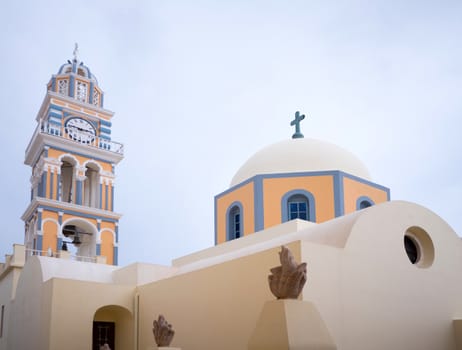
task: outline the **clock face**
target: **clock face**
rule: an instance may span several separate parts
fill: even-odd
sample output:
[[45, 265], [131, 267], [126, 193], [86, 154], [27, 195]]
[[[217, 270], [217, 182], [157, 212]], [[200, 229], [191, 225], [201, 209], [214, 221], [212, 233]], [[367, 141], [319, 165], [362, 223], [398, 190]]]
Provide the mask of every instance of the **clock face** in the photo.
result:
[[91, 143], [95, 139], [96, 133], [95, 129], [91, 123], [81, 118], [74, 117], [67, 120], [65, 124], [65, 130], [69, 137], [74, 140], [83, 143], [87, 144]]

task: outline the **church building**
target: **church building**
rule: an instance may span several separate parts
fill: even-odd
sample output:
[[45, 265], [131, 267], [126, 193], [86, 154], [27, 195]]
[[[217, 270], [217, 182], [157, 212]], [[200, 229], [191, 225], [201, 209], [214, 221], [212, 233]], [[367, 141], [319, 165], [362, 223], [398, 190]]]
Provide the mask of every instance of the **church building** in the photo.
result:
[[[305, 138], [301, 131], [304, 115], [298, 112], [288, 121], [295, 130], [293, 136], [263, 148], [247, 160], [232, 178], [229, 188], [215, 196], [215, 246], [173, 260], [170, 266], [141, 263], [118, 267], [120, 213], [115, 212], [115, 168], [123, 158], [123, 145], [111, 138], [113, 112], [105, 108], [103, 92], [94, 74], [80, 60], [75, 50], [73, 59], [63, 64], [51, 78], [36, 118], [37, 126], [26, 149], [25, 164], [31, 167], [30, 202], [21, 217], [25, 225], [23, 244], [16, 244], [0, 266], [0, 350], [78, 350], [85, 349], [100, 350], [105, 343], [111, 350], [140, 350], [157, 349], [153, 334], [153, 321], [163, 314], [176, 331], [170, 349], [198, 350], [211, 349], [229, 350], [290, 349], [388, 350], [462, 350], [462, 276], [462, 241], [450, 226], [436, 214], [418, 204], [390, 200], [390, 189], [372, 179], [365, 165], [349, 151], [327, 142]], [[268, 285], [269, 270], [278, 265], [281, 246], [289, 248], [297, 262], [306, 262], [308, 281], [297, 300], [276, 300]]]

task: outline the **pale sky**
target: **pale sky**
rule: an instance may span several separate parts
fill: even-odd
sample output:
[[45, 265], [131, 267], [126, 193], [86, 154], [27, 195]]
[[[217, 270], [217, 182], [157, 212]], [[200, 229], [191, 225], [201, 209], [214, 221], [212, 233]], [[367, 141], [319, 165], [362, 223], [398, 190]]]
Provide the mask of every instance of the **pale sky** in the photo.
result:
[[290, 137], [294, 131], [289, 124], [297, 109], [307, 116], [301, 127], [305, 136], [332, 142], [354, 153], [367, 165], [374, 182], [391, 188], [391, 198], [407, 200], [425, 206], [445, 219], [458, 233], [462, 235], [462, 177], [461, 133], [462, 125], [462, 1], [90, 1], [4, 1], [0, 15], [0, 63], [3, 68], [3, 82], [0, 95], [3, 161], [0, 176], [1, 220], [0, 255], [11, 253], [13, 243], [23, 243], [24, 225], [20, 218], [30, 201], [30, 168], [23, 164], [25, 150], [36, 126], [35, 118], [46, 92], [46, 84], [64, 62], [71, 59], [75, 41], [79, 44], [80, 58], [95, 74], [105, 94], [105, 108], [115, 112], [112, 129], [113, 140], [125, 144], [125, 158], [116, 169], [115, 211], [123, 214], [120, 224], [119, 265], [125, 265], [134, 261], [169, 264], [172, 259], [212, 246], [214, 242], [214, 196], [227, 189], [234, 174], [253, 153], [270, 144]]

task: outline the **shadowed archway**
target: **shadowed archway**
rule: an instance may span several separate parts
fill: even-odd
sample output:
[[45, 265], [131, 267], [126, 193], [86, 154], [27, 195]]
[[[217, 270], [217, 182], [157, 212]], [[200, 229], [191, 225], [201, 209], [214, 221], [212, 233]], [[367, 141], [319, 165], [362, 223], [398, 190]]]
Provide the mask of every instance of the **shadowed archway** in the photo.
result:
[[108, 305], [98, 309], [95, 313], [93, 320], [93, 333], [92, 350], [100, 350], [100, 347], [106, 343], [110, 346], [111, 350], [121, 350], [133, 348], [133, 317], [131, 312], [125, 308], [117, 305]]

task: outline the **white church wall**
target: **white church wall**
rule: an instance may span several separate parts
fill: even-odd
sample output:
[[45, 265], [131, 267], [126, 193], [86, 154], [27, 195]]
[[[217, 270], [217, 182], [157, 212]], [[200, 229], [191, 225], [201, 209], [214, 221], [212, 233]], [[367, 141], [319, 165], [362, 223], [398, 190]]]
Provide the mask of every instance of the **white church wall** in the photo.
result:
[[1, 277], [0, 282], [0, 350], [7, 349], [7, 339], [9, 331], [9, 320], [11, 313], [12, 299], [14, 295], [15, 287], [20, 274], [21, 268], [9, 268], [8, 271], [4, 271]]
[[[460, 273], [462, 269], [462, 245], [460, 239], [448, 224], [435, 214], [427, 209], [409, 202], [392, 202], [368, 209], [358, 218], [342, 255], [342, 274], [340, 282], [342, 292], [343, 318], [342, 323], [344, 344], [344, 349], [394, 349], [405, 348], [409, 350], [426, 349], [456, 349], [452, 319], [462, 311], [460, 299], [462, 288]], [[409, 227], [419, 227], [426, 231], [431, 239], [434, 249], [434, 260], [430, 266], [424, 267], [411, 263], [404, 249], [404, 236]], [[421, 254], [430, 254], [423, 250]]]
[[[450, 227], [435, 214], [424, 208], [411, 203], [394, 201], [369, 208], [360, 212], [355, 218], [343, 249], [320, 250], [308, 241], [302, 243], [302, 261], [308, 262], [308, 282], [303, 293], [303, 299], [313, 302], [317, 307], [339, 348], [348, 350], [375, 349], [456, 349], [452, 320], [461, 314], [460, 296], [462, 292], [460, 273], [462, 266], [462, 248], [460, 239]], [[429, 234], [434, 246], [434, 260], [431, 266], [423, 267], [411, 263], [404, 248], [404, 236], [409, 227], [422, 227]], [[345, 216], [339, 222], [350, 219]]]
[[[152, 332], [152, 322], [162, 313], [174, 327], [176, 334], [172, 342], [172, 346], [190, 350], [211, 349], [233, 350], [246, 348], [248, 340], [256, 324], [257, 319], [265, 301], [275, 299], [268, 288], [267, 277], [269, 273], [269, 268], [279, 265], [278, 253], [280, 249], [279, 245], [271, 249], [252, 254], [169, 278], [164, 280], [138, 287], [140, 299], [139, 309], [140, 321], [140, 349], [147, 349], [155, 344]], [[298, 260], [300, 257], [300, 242], [288, 244]]]
[[[134, 286], [128, 286], [100, 283], [60, 279], [51, 279], [53, 297], [50, 327], [50, 349], [59, 349], [64, 348], [71, 350], [91, 349], [92, 340], [92, 328], [95, 315], [101, 308], [108, 307], [106, 312], [107, 320], [116, 322], [117, 348], [122, 349], [129, 349], [133, 347], [133, 324]], [[74, 342], [69, 342], [69, 339], [78, 339]], [[104, 317], [98, 320], [105, 321]]]
[[139, 263], [135, 263], [124, 267], [119, 268], [112, 273], [112, 276], [114, 283], [121, 284], [127, 284], [135, 286], [137, 285], [141, 285], [163, 279], [174, 275], [178, 268], [154, 264]]
[[52, 296], [49, 284], [42, 284], [42, 275], [39, 261], [37, 257], [30, 257], [22, 272], [18, 282], [17, 291], [14, 299], [11, 305], [11, 312], [9, 316], [9, 325], [7, 345], [6, 349], [29, 349], [31, 348], [44, 349], [49, 349], [49, 328], [51, 312], [51, 300]]
[[[118, 344], [120, 349], [131, 349], [134, 343], [134, 332], [133, 309], [135, 294], [135, 285], [121, 285], [91, 281], [95, 276], [89, 276], [90, 280], [55, 278], [51, 275], [51, 265], [67, 261], [55, 258], [31, 257], [25, 266], [19, 280], [16, 297], [11, 306], [11, 312], [9, 320], [9, 328], [6, 349], [59, 349], [80, 350], [84, 348], [91, 348], [92, 340], [92, 327], [95, 316], [99, 309], [109, 306], [105, 315], [112, 313], [113, 318], [118, 324]], [[47, 279], [45, 282], [42, 267], [46, 270]], [[102, 267], [98, 264], [92, 264], [95, 270]], [[56, 270], [57, 275], [63, 275], [63, 270]], [[102, 268], [107, 272], [107, 265]], [[80, 277], [81, 271], [76, 272]], [[66, 273], [72, 274], [72, 270]], [[77, 266], [73, 264], [67, 266]]]
[[[339, 348], [344, 350], [379, 349], [456, 349], [453, 319], [461, 316], [462, 309], [461, 294], [462, 243], [453, 230], [435, 214], [415, 204], [397, 201], [381, 204], [332, 221], [288, 236], [297, 237], [289, 246], [298, 261], [306, 261], [308, 265], [308, 281], [303, 293], [303, 299], [314, 303]], [[272, 238], [273, 248], [238, 256], [160, 281], [139, 287], [140, 301], [140, 350], [153, 345], [151, 324], [158, 314], [163, 314], [174, 327], [176, 334], [172, 345], [190, 349], [216, 348], [225, 349], [245, 349], [248, 340], [264, 302], [273, 299], [267, 284], [267, 276], [270, 268], [278, 265], [279, 241]], [[427, 267], [411, 263], [404, 248], [404, 234], [412, 226], [419, 226], [429, 234], [434, 246], [434, 261]], [[316, 231], [322, 231], [329, 226], [330, 238], [322, 241]], [[201, 266], [198, 261], [189, 265]]]

